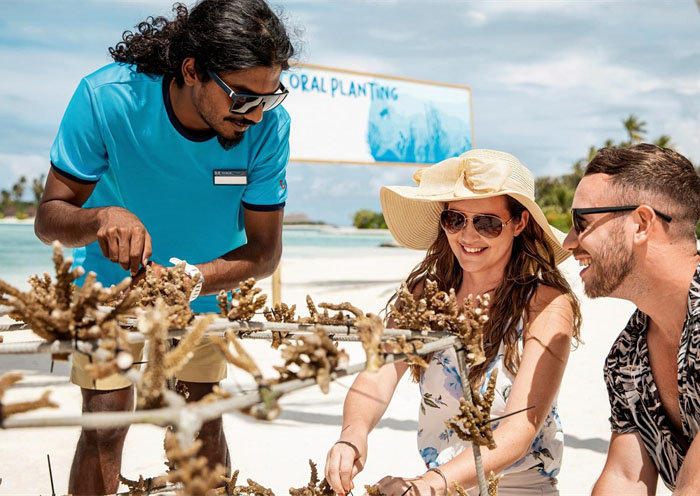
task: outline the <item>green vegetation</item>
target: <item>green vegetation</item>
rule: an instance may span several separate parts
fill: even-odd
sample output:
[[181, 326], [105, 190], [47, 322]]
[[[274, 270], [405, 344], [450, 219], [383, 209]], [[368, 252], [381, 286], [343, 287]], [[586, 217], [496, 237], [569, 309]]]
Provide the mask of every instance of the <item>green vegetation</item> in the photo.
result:
[[382, 213], [364, 209], [356, 212], [353, 218], [353, 225], [358, 228], [363, 229], [388, 229]]
[[9, 190], [0, 190], [0, 218], [11, 217], [15, 217], [20, 220], [29, 218], [34, 216], [40, 199], [43, 193], [45, 176], [42, 174], [41, 176], [32, 180], [31, 187], [34, 197], [34, 201], [27, 201], [21, 200], [24, 194], [28, 183], [26, 176], [20, 176], [16, 183], [12, 185]]

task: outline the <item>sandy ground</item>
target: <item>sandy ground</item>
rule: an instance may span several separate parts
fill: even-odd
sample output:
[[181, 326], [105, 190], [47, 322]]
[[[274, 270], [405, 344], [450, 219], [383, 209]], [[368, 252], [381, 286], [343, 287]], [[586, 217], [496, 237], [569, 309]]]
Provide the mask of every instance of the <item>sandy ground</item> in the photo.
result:
[[[602, 374], [603, 361], [611, 344], [633, 311], [631, 303], [611, 299], [589, 300], [582, 296], [575, 261], [569, 260], [562, 265], [582, 301], [584, 322], [583, 335], [585, 343], [572, 353], [559, 396], [559, 405], [566, 435], [566, 446], [559, 484], [561, 495], [588, 495], [604, 463], [609, 437], [609, 409]], [[316, 461], [322, 471], [327, 449], [338, 438], [343, 399], [353, 378], [346, 378], [332, 385], [329, 395], [323, 395], [317, 387], [290, 394], [281, 400], [283, 411], [279, 419], [269, 424], [235, 413], [224, 415], [224, 423], [234, 467], [240, 469], [242, 479], [251, 477], [280, 495], [287, 494], [290, 487], [300, 487], [308, 483], [308, 458]], [[304, 297], [308, 292], [317, 301], [350, 301], [367, 311], [378, 311], [422, 254], [399, 248], [385, 248], [372, 258], [354, 257], [351, 249], [345, 257], [282, 260], [283, 300], [304, 309]], [[56, 493], [65, 493], [74, 449], [79, 433], [78, 428], [0, 430], [0, 494], [52, 494], [45, 455], [51, 456]], [[374, 482], [385, 475], [416, 475], [424, 470], [416, 448], [417, 415], [419, 398], [417, 386], [406, 377], [401, 382], [383, 420], [370, 436], [368, 461], [365, 470], [356, 477], [356, 488]], [[53, 398], [62, 405], [59, 411], [44, 410], [31, 415], [60, 415], [80, 412], [80, 390], [67, 382], [68, 367], [61, 363], [49, 374], [49, 356], [14, 356], [0, 360], [0, 371], [23, 369], [36, 371], [6, 395], [6, 400], [34, 397], [47, 386], [54, 390]], [[129, 432], [124, 450], [123, 474], [129, 478], [161, 474], [163, 470], [162, 428], [135, 424]], [[279, 359], [277, 353], [261, 342], [246, 341], [246, 345], [268, 372]], [[246, 375], [230, 369], [228, 382], [246, 387]], [[364, 360], [358, 344], [343, 345], [350, 353], [352, 363]], [[6, 342], [31, 339], [27, 333], [6, 333]], [[670, 494], [660, 482], [658, 494]], [[261, 283], [269, 294], [268, 280]]]

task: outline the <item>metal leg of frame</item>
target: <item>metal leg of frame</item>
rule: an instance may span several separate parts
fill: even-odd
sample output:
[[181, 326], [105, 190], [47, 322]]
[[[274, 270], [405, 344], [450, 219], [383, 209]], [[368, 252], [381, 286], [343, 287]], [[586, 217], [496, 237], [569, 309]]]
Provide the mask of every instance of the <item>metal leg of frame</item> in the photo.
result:
[[[472, 394], [469, 384], [467, 373], [468, 369], [466, 365], [466, 352], [460, 343], [455, 348], [458, 366], [462, 384], [464, 398], [469, 402], [473, 402]], [[473, 452], [480, 496], [488, 496], [488, 488], [479, 445], [472, 443]]]

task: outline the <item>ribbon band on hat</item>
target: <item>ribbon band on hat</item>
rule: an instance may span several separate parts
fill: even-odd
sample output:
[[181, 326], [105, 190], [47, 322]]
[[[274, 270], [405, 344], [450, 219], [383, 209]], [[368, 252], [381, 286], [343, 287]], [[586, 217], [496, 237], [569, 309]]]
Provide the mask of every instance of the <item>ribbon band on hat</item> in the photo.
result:
[[418, 184], [418, 195], [427, 197], [452, 193], [457, 197], [470, 193], [493, 193], [501, 190], [512, 171], [512, 166], [509, 162], [483, 157], [469, 156], [463, 155], [458, 157], [447, 159], [435, 165], [418, 170], [413, 176], [414, 181]]

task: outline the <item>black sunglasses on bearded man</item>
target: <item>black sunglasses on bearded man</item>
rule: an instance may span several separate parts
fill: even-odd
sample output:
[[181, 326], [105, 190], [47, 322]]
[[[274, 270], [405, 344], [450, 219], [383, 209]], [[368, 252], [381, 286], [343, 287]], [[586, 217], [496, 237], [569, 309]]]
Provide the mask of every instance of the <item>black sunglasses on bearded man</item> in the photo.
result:
[[268, 111], [273, 109], [280, 104], [286, 98], [289, 93], [287, 89], [280, 83], [280, 87], [277, 92], [269, 94], [253, 94], [237, 93], [226, 84], [217, 74], [212, 71], [207, 71], [210, 78], [228, 94], [232, 101], [229, 112], [235, 114], [246, 114], [250, 112], [261, 104], [263, 111]]

